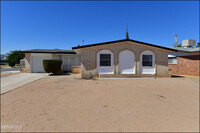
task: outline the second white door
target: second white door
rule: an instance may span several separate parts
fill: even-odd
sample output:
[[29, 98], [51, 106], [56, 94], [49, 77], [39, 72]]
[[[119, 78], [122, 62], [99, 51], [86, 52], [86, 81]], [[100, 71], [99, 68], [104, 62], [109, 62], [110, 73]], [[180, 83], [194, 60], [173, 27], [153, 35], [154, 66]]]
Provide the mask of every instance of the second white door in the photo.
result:
[[67, 72], [71, 72], [72, 71], [72, 67], [74, 64], [74, 56], [68, 55], [66, 56], [62, 56], [62, 59], [63, 71]]
[[125, 50], [119, 53], [119, 74], [135, 74], [135, 57], [134, 53], [128, 50]]

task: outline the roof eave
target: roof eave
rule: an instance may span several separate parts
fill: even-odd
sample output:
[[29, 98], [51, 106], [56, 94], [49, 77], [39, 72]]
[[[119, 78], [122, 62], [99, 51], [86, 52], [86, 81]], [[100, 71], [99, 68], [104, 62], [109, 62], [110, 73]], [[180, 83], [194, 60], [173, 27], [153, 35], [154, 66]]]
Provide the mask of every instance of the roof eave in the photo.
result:
[[43, 53], [56, 54], [76, 54], [76, 52], [52, 52], [38, 51], [20, 51], [23, 53]]
[[122, 39], [124, 40], [119, 40], [107, 42], [92, 44], [83, 46], [73, 47], [72, 48], [73, 50], [76, 49], [84, 48], [97, 46], [109, 44], [114, 43], [128, 41], [137, 43], [145, 45], [159, 48], [171, 51], [177, 52], [177, 50], [173, 49], [160, 46], [148, 43], [138, 41], [129, 39]]
[[86, 45], [82, 46], [72, 47], [72, 49], [76, 49], [90, 47], [98, 46], [102, 45], [114, 43], [126, 41], [129, 41], [129, 39], [122, 39], [124, 40], [119, 40], [106, 42], [98, 43]]

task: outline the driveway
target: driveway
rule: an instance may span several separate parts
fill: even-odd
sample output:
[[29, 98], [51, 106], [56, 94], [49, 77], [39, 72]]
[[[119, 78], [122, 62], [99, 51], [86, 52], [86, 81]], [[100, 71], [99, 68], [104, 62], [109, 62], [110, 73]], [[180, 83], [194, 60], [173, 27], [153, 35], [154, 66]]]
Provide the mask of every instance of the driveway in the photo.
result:
[[1, 94], [5, 93], [12, 90], [24, 85], [36, 80], [37, 80], [44, 77], [48, 75], [49, 74], [43, 73], [20, 73], [18, 74], [6, 77], [2, 77], [1, 80]]
[[[1, 116], [2, 132], [55, 132], [199, 132], [199, 79], [179, 78], [136, 79], [114, 79], [84, 80], [80, 79], [75, 75], [48, 76], [14, 90], [1, 96]], [[16, 128], [3, 128], [8, 125], [16, 125]]]

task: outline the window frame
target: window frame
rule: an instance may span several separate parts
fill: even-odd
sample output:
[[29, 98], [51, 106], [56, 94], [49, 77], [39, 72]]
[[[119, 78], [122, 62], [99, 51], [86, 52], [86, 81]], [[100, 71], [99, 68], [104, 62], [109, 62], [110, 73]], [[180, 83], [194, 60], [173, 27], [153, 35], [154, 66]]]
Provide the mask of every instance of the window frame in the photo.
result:
[[[176, 65], [178, 63], [177, 58], [178, 57], [169, 57], [168, 60], [168, 64], [174, 64]], [[169, 60], [172, 60], [172, 63], [169, 63]], [[173, 61], [174, 58], [176, 60], [175, 63]]]
[[[99, 54], [99, 66], [102, 67], [111, 67], [112, 65], [111, 66], [112, 61], [111, 63], [111, 56], [113, 56], [109, 53], [104, 53], [106, 54], [103, 53], [101, 54]], [[109, 59], [101, 59], [101, 55], [109, 55]], [[110, 63], [107, 63], [110, 65], [103, 65], [102, 66], [101, 61], [106, 62], [106, 61]]]
[[[142, 64], [141, 62], [142, 67], [153, 67], [153, 55], [151, 54], [142, 54]], [[151, 66], [147, 66], [143, 65], [144, 61], [152, 61], [151, 62]], [[151, 56], [151, 60], [144, 60], [143, 57], [144, 56]]]

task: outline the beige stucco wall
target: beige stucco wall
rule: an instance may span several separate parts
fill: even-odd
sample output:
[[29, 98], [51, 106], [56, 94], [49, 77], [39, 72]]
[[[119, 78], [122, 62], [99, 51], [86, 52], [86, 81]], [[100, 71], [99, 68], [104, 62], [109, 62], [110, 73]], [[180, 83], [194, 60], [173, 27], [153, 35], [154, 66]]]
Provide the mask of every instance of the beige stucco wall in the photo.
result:
[[114, 74], [118, 74], [118, 56], [121, 51], [126, 50], [130, 50], [135, 53], [136, 67], [136, 72], [135, 76], [142, 76], [140, 73], [140, 53], [146, 50], [149, 50], [155, 54], [155, 60], [156, 76], [160, 76], [158, 77], [165, 76], [169, 76], [168, 63], [168, 53], [169, 51], [162, 49], [150, 46], [145, 46], [145, 45], [127, 41], [128, 42], [121, 42], [110, 44], [103, 45], [99, 46], [90, 47], [82, 48], [74, 51], [78, 51], [81, 56], [81, 62], [82, 70], [81, 75], [82, 73], [82, 78], [90, 76], [92, 74], [93, 76], [97, 76], [97, 53], [101, 50], [110, 50], [114, 55]]

